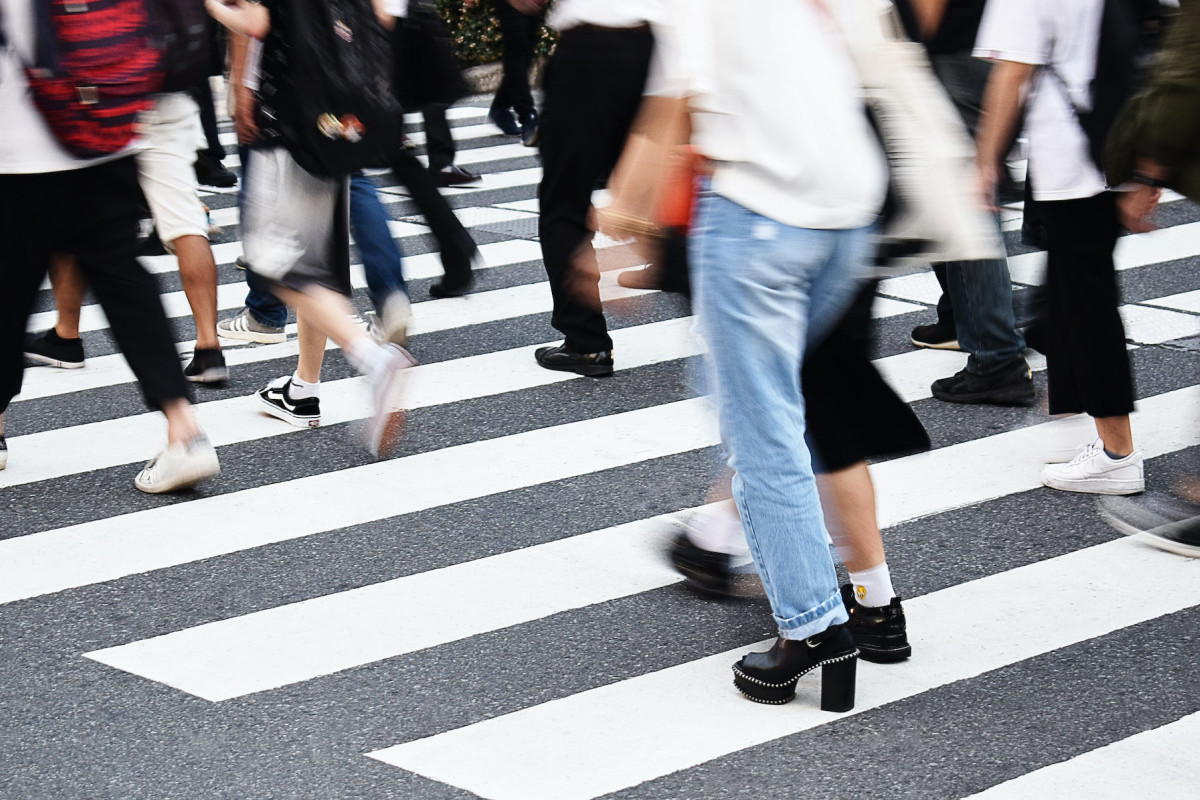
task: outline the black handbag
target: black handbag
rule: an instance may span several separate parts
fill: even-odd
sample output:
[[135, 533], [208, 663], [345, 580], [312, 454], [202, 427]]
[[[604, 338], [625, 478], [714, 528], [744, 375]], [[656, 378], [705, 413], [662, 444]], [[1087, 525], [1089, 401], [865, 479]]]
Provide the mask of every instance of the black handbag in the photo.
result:
[[406, 110], [417, 110], [426, 105], [436, 104], [449, 105], [467, 95], [470, 91], [459, 66], [449, 30], [435, 8], [430, 3], [413, 0], [409, 5], [408, 16], [397, 20], [392, 36], [395, 67], [393, 83], [397, 99]]

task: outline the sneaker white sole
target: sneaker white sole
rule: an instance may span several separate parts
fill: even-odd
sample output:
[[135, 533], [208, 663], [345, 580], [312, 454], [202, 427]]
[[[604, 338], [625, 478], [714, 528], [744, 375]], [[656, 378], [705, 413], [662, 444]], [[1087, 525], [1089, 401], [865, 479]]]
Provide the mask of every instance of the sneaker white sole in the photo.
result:
[[961, 351], [962, 349], [957, 340], [952, 340], [945, 342], [935, 343], [923, 342], [910, 337], [910, 342], [916, 347], [926, 349]]
[[248, 331], [233, 330], [217, 326], [218, 337], [264, 344], [271, 344], [282, 343], [287, 340], [286, 332], [276, 333], [272, 333]]
[[40, 354], [25, 352], [24, 356], [29, 359], [43, 365], [65, 369], [79, 369], [85, 367], [85, 361], [77, 362], [56, 360]]
[[300, 428], [314, 428], [320, 426], [320, 417], [296, 415], [284, 408], [279, 407], [258, 393], [255, 394], [262, 406], [262, 410], [269, 415]]
[[1163, 538], [1156, 535], [1151, 531], [1137, 533], [1134, 537], [1141, 541], [1162, 550], [1183, 556], [1194, 558], [1200, 558], [1200, 546], [1193, 546]]
[[229, 378], [229, 371], [227, 367], [214, 367], [206, 370], [197, 375], [184, 375], [187, 380], [194, 383], [218, 383], [227, 382]]
[[1043, 475], [1043, 484], [1048, 487], [1064, 491], [1091, 494], [1114, 495], [1129, 495], [1142, 493], [1145, 489], [1144, 480], [1120, 479], [1107, 479], [1095, 478], [1079, 480], [1066, 480], [1053, 476]]
[[416, 365], [416, 361], [404, 348], [396, 348], [401, 359], [399, 368], [393, 370], [383, 379], [387, 382], [377, 390], [383, 399], [381, 405], [367, 422], [364, 439], [368, 450], [377, 458], [386, 457], [394, 451], [403, 434], [406, 422], [406, 412], [399, 407], [408, 368]]
[[156, 484], [145, 483], [145, 470], [139, 473], [134, 482], [136, 488], [143, 492], [155, 494], [175, 491], [188, 488], [220, 473], [219, 461], [214, 451], [206, 457], [197, 457], [187, 469], [179, 472], [169, 480]]

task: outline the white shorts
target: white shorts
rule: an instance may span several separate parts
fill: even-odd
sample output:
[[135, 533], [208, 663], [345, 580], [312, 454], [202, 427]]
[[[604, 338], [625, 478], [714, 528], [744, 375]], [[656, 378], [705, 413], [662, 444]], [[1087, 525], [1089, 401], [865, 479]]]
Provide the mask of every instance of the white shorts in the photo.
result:
[[197, 195], [197, 181], [194, 169], [198, 144], [202, 139], [198, 108], [192, 97], [185, 92], [159, 94], [154, 105], [141, 114], [140, 123], [144, 147], [137, 155], [139, 182], [148, 204], [159, 237], [167, 249], [173, 251], [172, 242], [181, 236], [192, 235], [207, 237], [208, 225], [204, 207]]

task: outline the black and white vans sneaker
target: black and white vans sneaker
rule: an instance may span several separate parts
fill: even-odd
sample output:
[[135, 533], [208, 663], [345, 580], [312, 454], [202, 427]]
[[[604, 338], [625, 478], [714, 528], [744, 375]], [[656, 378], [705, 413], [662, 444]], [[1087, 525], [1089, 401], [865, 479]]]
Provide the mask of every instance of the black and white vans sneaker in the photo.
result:
[[292, 398], [289, 393], [291, 382], [291, 376], [284, 376], [273, 381], [256, 393], [265, 413], [298, 427], [318, 427], [320, 423], [320, 415], [319, 398], [315, 397], [299, 399]]
[[85, 366], [84, 350], [81, 338], [65, 339], [58, 336], [54, 328], [44, 332], [27, 336], [24, 345], [24, 357], [37, 364], [66, 369], [77, 369]]

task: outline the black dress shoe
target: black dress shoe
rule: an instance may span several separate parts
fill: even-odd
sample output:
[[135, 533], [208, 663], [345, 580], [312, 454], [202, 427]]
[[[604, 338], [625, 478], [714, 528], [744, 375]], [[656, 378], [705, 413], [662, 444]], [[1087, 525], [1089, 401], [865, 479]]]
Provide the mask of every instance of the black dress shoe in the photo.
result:
[[220, 160], [198, 152], [194, 168], [198, 183], [202, 185], [224, 188], [233, 187], [237, 182], [236, 174], [224, 167]]
[[505, 135], [512, 136], [521, 136], [522, 130], [518, 122], [511, 109], [508, 108], [502, 109], [494, 107], [488, 111], [488, 119], [500, 129]]
[[733, 667], [735, 686], [752, 701], [768, 704], [785, 704], [795, 698], [795, 685], [799, 678], [818, 667], [822, 667], [821, 710], [843, 712], [854, 708], [856, 662], [859, 652], [850, 633], [844, 625], [834, 625], [817, 635], [801, 640], [779, 638], [768, 652], [748, 654]]
[[534, 113], [521, 119], [521, 136], [523, 145], [530, 148], [539, 146], [539, 123], [538, 116], [535, 111]]
[[470, 277], [464, 282], [451, 282], [445, 278], [430, 285], [429, 289], [429, 293], [431, 297], [438, 299], [464, 296], [470, 292], [474, 285], [474, 277]]
[[841, 587], [842, 598], [850, 619], [846, 625], [860, 651], [860, 658], [873, 663], [894, 663], [910, 658], [912, 650], [906, 636], [906, 621], [899, 596], [892, 598], [889, 605], [881, 607], [871, 607], [860, 605], [855, 598], [853, 588], [849, 583]]
[[442, 188], [469, 184], [481, 181], [481, 176], [457, 165], [452, 164], [439, 170], [430, 173], [436, 185]]
[[675, 569], [686, 578], [689, 585], [702, 593], [715, 596], [728, 597], [733, 595], [733, 574], [730, 567], [730, 555], [703, 549], [693, 543], [686, 532], [680, 532], [672, 543], [667, 554]]
[[535, 358], [540, 366], [553, 370], [574, 372], [581, 375], [593, 377], [612, 376], [614, 369], [612, 351], [602, 351], [594, 353], [579, 353], [567, 350], [564, 345], [556, 347], [543, 347], [535, 350]]

